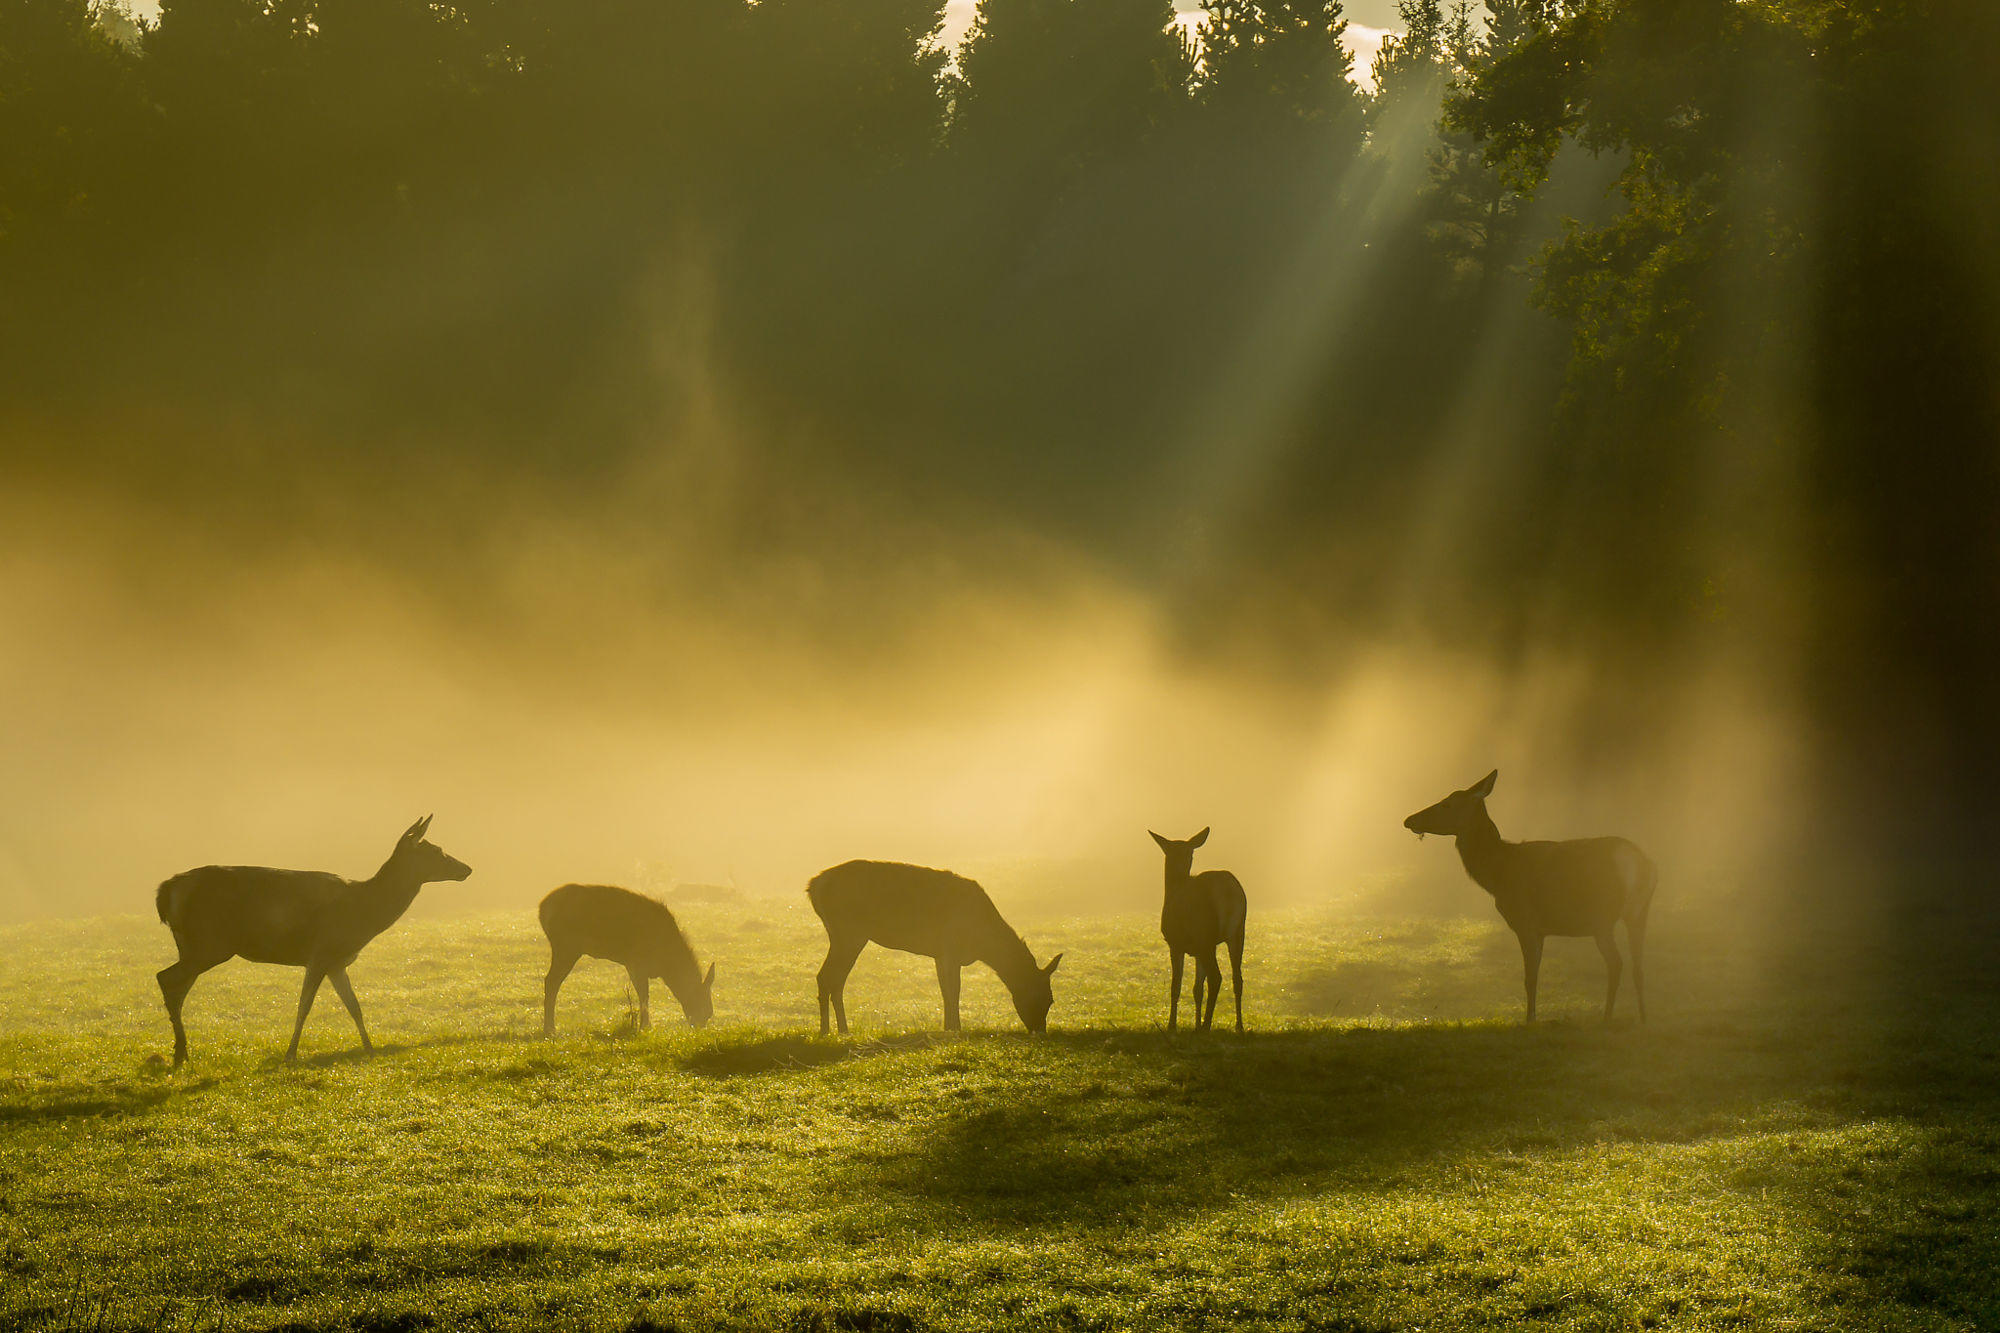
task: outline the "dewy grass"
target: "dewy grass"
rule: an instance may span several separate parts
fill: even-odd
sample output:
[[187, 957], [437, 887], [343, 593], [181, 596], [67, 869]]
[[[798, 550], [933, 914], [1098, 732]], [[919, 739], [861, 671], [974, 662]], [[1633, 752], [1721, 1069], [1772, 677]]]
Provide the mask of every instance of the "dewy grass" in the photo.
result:
[[2000, 1327], [2000, 1067], [1991, 979], [1976, 961], [1902, 972], [1856, 948], [1813, 965], [1756, 957], [1723, 927], [1662, 906], [1652, 935], [1652, 1023], [1598, 1023], [1600, 963], [1588, 940], [1550, 945], [1542, 1026], [1522, 1028], [1518, 952], [1499, 923], [1253, 911], [1246, 960], [1246, 1034], [1165, 1034], [1166, 954], [1149, 919], [1019, 920], [1037, 950], [1067, 953], [1047, 1036], [1024, 1034], [997, 979], [967, 972], [963, 1036], [945, 1037], [931, 964], [870, 949], [849, 991], [853, 1038], [819, 1039], [813, 981], [824, 938], [802, 899], [690, 906], [682, 913], [703, 957], [717, 959], [716, 1025], [694, 1033], [667, 1000], [638, 1035], [623, 970], [586, 960], [565, 988], [563, 1036], [537, 1037], [545, 948], [530, 911], [479, 920], [405, 922], [371, 947], [352, 972], [381, 1052], [365, 1059], [339, 1006], [317, 1009], [296, 1066], [281, 1064], [299, 972], [235, 962], [206, 977], [187, 1008], [192, 1062], [176, 1076], [159, 1068], [171, 1039], [151, 974], [174, 956], [165, 930], [138, 918], [14, 927], [0, 939], [0, 1324], [26, 1328], [1155, 1329], [1647, 1328], [1972, 1329]]

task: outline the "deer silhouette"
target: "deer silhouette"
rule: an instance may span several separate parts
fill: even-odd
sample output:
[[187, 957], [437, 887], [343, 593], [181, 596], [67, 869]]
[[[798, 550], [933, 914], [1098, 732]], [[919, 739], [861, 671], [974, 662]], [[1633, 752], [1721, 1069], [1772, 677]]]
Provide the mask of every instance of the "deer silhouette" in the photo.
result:
[[207, 866], [181, 873], [160, 884], [156, 894], [157, 915], [172, 930], [180, 958], [157, 975], [175, 1036], [174, 1067], [179, 1068], [188, 1054], [181, 1007], [198, 976], [232, 958], [306, 968], [287, 1061], [295, 1060], [301, 1033], [322, 980], [329, 980], [356, 1024], [364, 1052], [373, 1050], [346, 970], [364, 946], [403, 916], [425, 883], [466, 880], [471, 869], [424, 839], [432, 818], [427, 815], [405, 831], [382, 867], [368, 880], [352, 881], [330, 873], [241, 866]]
[[693, 1027], [703, 1027], [712, 1017], [713, 962], [704, 976], [694, 952], [668, 906], [657, 900], [617, 886], [570, 884], [549, 892], [539, 906], [539, 919], [551, 945], [551, 965], [545, 981], [545, 1036], [554, 1036], [557, 995], [564, 980], [583, 954], [625, 965], [638, 997], [640, 1029], [650, 1027], [649, 984], [653, 976], [663, 980]]
[[807, 893], [829, 936], [828, 954], [818, 974], [821, 1035], [829, 1033], [829, 1005], [843, 1035], [848, 1032], [843, 985], [867, 943], [934, 958], [943, 1000], [945, 1030], [959, 1031], [960, 969], [975, 962], [986, 962], [1006, 985], [1021, 1019], [1030, 1032], [1043, 1032], [1053, 1001], [1050, 980], [1063, 955], [1040, 966], [1021, 937], [1006, 923], [979, 884], [950, 872], [900, 863], [854, 860], [825, 870], [811, 880]]
[[1535, 1022], [1538, 974], [1546, 937], [1591, 937], [1596, 943], [1608, 969], [1604, 1017], [1611, 1018], [1622, 970], [1613, 927], [1623, 920], [1632, 956], [1633, 982], [1642, 1023], [1645, 1018], [1643, 957], [1648, 915], [1657, 880], [1656, 866], [1631, 842], [1621, 837], [1515, 843], [1504, 841], [1485, 807], [1497, 780], [1497, 769], [1478, 782], [1406, 818], [1405, 827], [1418, 834], [1452, 835], [1467, 874], [1493, 896], [1498, 910], [1519, 941], [1523, 959], [1528, 1023]]
[[1160, 928], [1170, 951], [1171, 969], [1169, 1032], [1176, 1031], [1185, 957], [1192, 954], [1197, 964], [1193, 998], [1197, 1030], [1210, 1029], [1222, 982], [1216, 954], [1217, 946], [1227, 943], [1231, 961], [1237, 1033], [1242, 1033], [1242, 959], [1248, 900], [1239, 879], [1230, 872], [1219, 870], [1191, 873], [1193, 852], [1205, 844], [1211, 829], [1205, 828], [1189, 839], [1176, 840], [1148, 831], [1165, 855], [1165, 888]]

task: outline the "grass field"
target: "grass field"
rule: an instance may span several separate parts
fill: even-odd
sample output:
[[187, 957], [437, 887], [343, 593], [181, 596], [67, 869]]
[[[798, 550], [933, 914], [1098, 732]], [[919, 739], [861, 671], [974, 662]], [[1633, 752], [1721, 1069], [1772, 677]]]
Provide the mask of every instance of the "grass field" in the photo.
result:
[[1040, 957], [1065, 950], [1050, 1034], [1027, 1037], [990, 972], [967, 973], [965, 1035], [945, 1038], [929, 962], [869, 950], [848, 987], [855, 1037], [818, 1039], [812, 983], [824, 936], [801, 898], [684, 909], [700, 954], [718, 959], [717, 1023], [695, 1033], [656, 987], [653, 1031], [637, 1035], [623, 971], [587, 961], [567, 984], [555, 1042], [538, 1038], [543, 946], [531, 915], [399, 924], [352, 971], [381, 1053], [362, 1059], [345, 1012], [323, 992], [296, 1067], [281, 1064], [299, 972], [235, 962], [204, 978], [188, 1001], [193, 1063], [175, 1076], [148, 1059], [171, 1048], [152, 973], [174, 957], [166, 929], [139, 917], [0, 929], [0, 1320], [13, 1327], [805, 1329], [2000, 1328], [2000, 1015], [1991, 963], [1978, 947], [1913, 966], [1868, 940], [1812, 945], [1760, 960], [1725, 922], [1673, 911], [1654, 915], [1650, 1024], [1596, 1021], [1601, 967], [1587, 940], [1553, 943], [1542, 983], [1547, 1023], [1523, 1029], [1516, 946], [1496, 921], [1252, 911], [1245, 1036], [1164, 1034], [1165, 952], [1148, 917], [1017, 919]]

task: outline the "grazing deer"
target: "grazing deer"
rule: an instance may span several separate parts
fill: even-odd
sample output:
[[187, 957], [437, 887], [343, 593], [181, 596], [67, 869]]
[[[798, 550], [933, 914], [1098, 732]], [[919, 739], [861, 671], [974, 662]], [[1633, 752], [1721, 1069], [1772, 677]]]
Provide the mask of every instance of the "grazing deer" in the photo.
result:
[[678, 1000], [689, 1022], [698, 1029], [712, 1019], [713, 962], [704, 976], [697, 959], [671, 911], [658, 900], [616, 886], [569, 884], [552, 891], [540, 902], [539, 918], [551, 947], [551, 965], [545, 981], [545, 1036], [554, 1037], [557, 996], [561, 985], [583, 954], [625, 965], [638, 997], [640, 1029], [650, 1027], [649, 998], [650, 978], [659, 977]]
[[1633, 979], [1641, 1021], [1645, 1019], [1643, 955], [1647, 918], [1658, 875], [1653, 864], [1631, 841], [1618, 837], [1512, 843], [1504, 841], [1484, 807], [1497, 779], [1497, 769], [1472, 786], [1406, 818], [1405, 827], [1421, 836], [1430, 833], [1453, 836], [1466, 873], [1493, 896], [1501, 916], [1518, 937], [1524, 963], [1528, 1023], [1535, 1021], [1538, 975], [1545, 937], [1593, 937], [1607, 965], [1605, 1019], [1611, 1018], [1622, 969], [1614, 933], [1614, 924], [1623, 919], [1632, 956]]
[[424, 839], [432, 817], [426, 816], [407, 829], [382, 867], [369, 880], [351, 881], [330, 873], [241, 866], [207, 866], [176, 875], [158, 886], [155, 902], [160, 920], [171, 928], [179, 951], [179, 961], [156, 974], [175, 1036], [174, 1067], [182, 1065], [188, 1053], [181, 1009], [188, 991], [200, 975], [237, 955], [251, 961], [305, 967], [305, 976], [287, 1061], [295, 1060], [302, 1030], [322, 980], [329, 980], [356, 1024], [364, 1051], [373, 1051], [346, 969], [364, 946], [403, 916], [425, 883], [466, 880], [471, 869]]
[[1062, 958], [1061, 953], [1041, 967], [1021, 937], [1006, 923], [979, 884], [949, 872], [905, 864], [855, 860], [825, 870], [811, 880], [806, 893], [829, 934], [829, 952], [818, 974], [821, 1036], [829, 1032], [829, 1004], [843, 1036], [848, 1032], [843, 987], [861, 950], [869, 943], [934, 958], [943, 1000], [945, 1030], [959, 1031], [960, 971], [969, 964], [983, 961], [995, 971], [1010, 992], [1018, 1015], [1030, 1032], [1043, 1033], [1053, 1000], [1050, 980]]
[[[1237, 1033], [1243, 1032], [1241, 969], [1248, 901], [1240, 881], [1230, 871], [1210, 870], [1195, 874], [1191, 872], [1193, 853], [1206, 842], [1211, 829], [1205, 828], [1191, 838], [1177, 841], [1153, 832], [1149, 833], [1165, 855], [1165, 889], [1160, 928], [1170, 950], [1171, 966], [1169, 1032], [1176, 1030], [1185, 956], [1193, 955], [1196, 967], [1193, 1001], [1197, 1031], [1210, 1028], [1221, 985], [1221, 974], [1216, 955], [1218, 945], [1226, 943], [1230, 953]], [[1203, 1002], [1205, 983], [1207, 996], [1205, 1012]]]

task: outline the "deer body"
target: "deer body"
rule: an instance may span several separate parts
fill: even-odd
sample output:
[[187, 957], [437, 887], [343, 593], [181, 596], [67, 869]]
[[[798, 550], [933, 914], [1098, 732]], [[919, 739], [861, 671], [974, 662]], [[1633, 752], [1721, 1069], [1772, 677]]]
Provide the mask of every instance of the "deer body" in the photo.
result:
[[1512, 843], [1503, 840], [1484, 806], [1497, 778], [1497, 770], [1481, 781], [1406, 819], [1405, 826], [1415, 832], [1451, 834], [1468, 875], [1493, 896], [1498, 910], [1519, 941], [1523, 957], [1528, 1022], [1534, 1022], [1539, 968], [1546, 937], [1590, 937], [1596, 942], [1607, 967], [1605, 1018], [1611, 1017], [1623, 968], [1613, 929], [1623, 920], [1631, 953], [1634, 987], [1642, 1022], [1645, 1017], [1643, 962], [1647, 918], [1658, 875], [1655, 866], [1636, 845], [1621, 837]]
[[1062, 955], [1042, 967], [977, 883], [946, 871], [898, 863], [856, 860], [835, 866], [814, 877], [807, 889], [810, 902], [827, 930], [830, 948], [818, 976], [822, 1036], [829, 1032], [829, 1007], [842, 1035], [848, 1032], [844, 1003], [844, 984], [863, 948], [869, 943], [934, 959], [943, 1000], [945, 1030], [959, 1030], [960, 970], [976, 962], [988, 964], [1006, 986], [1026, 1028], [1043, 1032], [1053, 999], [1049, 981]]
[[1191, 873], [1192, 853], [1206, 842], [1210, 830], [1206, 828], [1190, 839], [1174, 840], [1150, 833], [1166, 857], [1161, 930], [1170, 951], [1171, 969], [1169, 1032], [1175, 1031], [1186, 956], [1192, 955], [1197, 965], [1193, 998], [1197, 1030], [1210, 1029], [1221, 986], [1221, 973], [1215, 952], [1226, 943], [1230, 953], [1237, 1033], [1242, 1033], [1242, 955], [1247, 914], [1247, 897], [1239, 880], [1230, 872], [1219, 870]]
[[288, 1059], [295, 1059], [302, 1030], [321, 982], [330, 980], [357, 1027], [364, 1051], [373, 1049], [345, 970], [364, 946], [403, 916], [425, 883], [467, 878], [469, 868], [424, 839], [429, 816], [406, 831], [381, 869], [370, 880], [352, 881], [330, 873], [238, 866], [206, 866], [174, 876], [158, 886], [156, 907], [160, 920], [172, 930], [180, 957], [157, 975], [175, 1035], [174, 1066], [183, 1064], [188, 1052], [181, 1010], [190, 987], [200, 975], [231, 958], [306, 968]]
[[703, 975], [697, 959], [669, 908], [657, 900], [616, 886], [569, 884], [552, 891], [541, 902], [538, 916], [551, 947], [551, 965], [545, 981], [545, 1036], [553, 1036], [555, 1008], [560, 985], [583, 955], [624, 964], [638, 996], [640, 1029], [650, 1027], [649, 1000], [650, 978], [659, 977], [680, 1003], [690, 1023], [699, 1028], [712, 1018], [713, 963]]

